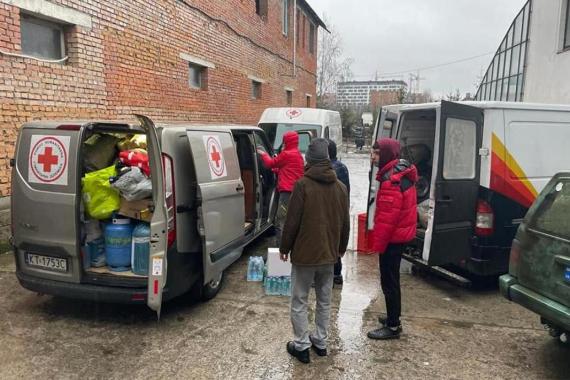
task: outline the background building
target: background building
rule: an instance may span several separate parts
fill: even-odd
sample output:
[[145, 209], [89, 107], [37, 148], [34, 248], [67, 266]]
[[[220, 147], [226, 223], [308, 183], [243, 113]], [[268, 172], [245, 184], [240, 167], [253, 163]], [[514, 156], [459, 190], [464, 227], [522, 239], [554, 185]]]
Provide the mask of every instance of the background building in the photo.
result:
[[529, 0], [524, 6], [511, 25], [501, 43], [483, 79], [476, 95], [476, 100], [495, 100], [569, 104], [570, 97], [570, 0]]
[[160, 0], [83, 0], [0, 0], [0, 205], [7, 203], [2, 197], [10, 194], [10, 174], [9, 159], [13, 157], [14, 147], [19, 125], [28, 121], [39, 119], [109, 118], [114, 119], [132, 118], [132, 113], [141, 113], [158, 120], [186, 120], [196, 122], [256, 123], [265, 108], [273, 106], [316, 106], [316, 72], [317, 30], [325, 25], [305, 0]]
[[407, 89], [407, 82], [400, 80], [390, 80], [386, 81], [355, 81], [339, 82], [337, 86], [337, 103], [341, 106], [367, 106], [371, 104], [372, 99], [381, 96], [376, 93], [379, 92], [383, 92], [392, 93]]

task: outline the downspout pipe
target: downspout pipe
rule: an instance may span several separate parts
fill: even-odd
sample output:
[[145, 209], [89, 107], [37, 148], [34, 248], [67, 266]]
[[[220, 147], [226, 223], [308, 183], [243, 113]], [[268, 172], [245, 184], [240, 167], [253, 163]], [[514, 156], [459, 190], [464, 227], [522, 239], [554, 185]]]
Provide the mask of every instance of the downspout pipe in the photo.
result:
[[294, 0], [293, 13], [293, 25], [294, 23], [293, 32], [293, 42], [294, 40], [293, 47], [293, 77], [296, 77], [297, 67], [296, 61], [297, 49], [297, 0]]

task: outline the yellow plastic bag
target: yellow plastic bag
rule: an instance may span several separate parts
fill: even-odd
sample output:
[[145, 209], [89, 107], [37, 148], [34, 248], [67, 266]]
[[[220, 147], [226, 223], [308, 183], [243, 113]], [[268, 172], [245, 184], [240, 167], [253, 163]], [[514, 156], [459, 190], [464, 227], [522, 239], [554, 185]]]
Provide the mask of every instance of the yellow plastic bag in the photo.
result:
[[120, 209], [120, 197], [119, 193], [116, 189], [112, 188], [108, 178], [118, 175], [115, 166], [111, 166], [104, 169], [88, 173], [85, 176], [82, 180], [82, 193], [86, 211], [89, 217], [100, 220], [110, 218], [114, 212]]
[[146, 135], [142, 134], [138, 134], [134, 135], [130, 135], [124, 138], [117, 143], [117, 147], [120, 151], [124, 151], [138, 149], [146, 149], [147, 147]]

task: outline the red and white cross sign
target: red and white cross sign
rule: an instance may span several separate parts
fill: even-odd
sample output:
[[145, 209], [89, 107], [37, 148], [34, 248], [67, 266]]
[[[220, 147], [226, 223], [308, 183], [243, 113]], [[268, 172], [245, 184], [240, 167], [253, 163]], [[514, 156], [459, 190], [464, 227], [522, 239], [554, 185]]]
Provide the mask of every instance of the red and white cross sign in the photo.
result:
[[70, 141], [70, 136], [59, 136], [31, 135], [28, 173], [28, 182], [35, 183], [57, 185], [62, 185], [66, 186], [68, 183], [68, 156]]
[[291, 119], [296, 118], [300, 116], [301, 116], [302, 112], [300, 109], [292, 108], [288, 110], [287, 109], [286, 115]]
[[218, 179], [223, 178], [227, 176], [227, 169], [223, 153], [223, 148], [219, 136], [213, 135], [203, 136], [203, 139], [208, 160], [211, 177], [213, 179]]

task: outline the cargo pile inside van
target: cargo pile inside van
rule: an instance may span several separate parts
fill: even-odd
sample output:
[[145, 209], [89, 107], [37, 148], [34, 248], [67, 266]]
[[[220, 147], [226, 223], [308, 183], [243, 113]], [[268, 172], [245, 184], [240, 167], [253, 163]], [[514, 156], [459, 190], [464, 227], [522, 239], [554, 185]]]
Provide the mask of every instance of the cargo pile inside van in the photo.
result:
[[402, 131], [400, 138], [401, 146], [401, 156], [415, 165], [418, 171], [418, 181], [416, 185], [418, 208], [418, 227], [425, 230], [428, 226], [429, 212], [429, 202], [433, 162], [434, 156], [435, 134], [435, 112], [427, 110], [423, 111], [408, 112], [404, 117]]
[[81, 227], [81, 249], [83, 269], [90, 274], [114, 275], [134, 277], [148, 275], [148, 260], [150, 245], [150, 223], [153, 208], [151, 176], [147, 151], [146, 134], [137, 134], [93, 132], [83, 142], [81, 151], [83, 174], [81, 181], [82, 198], [80, 215]]

